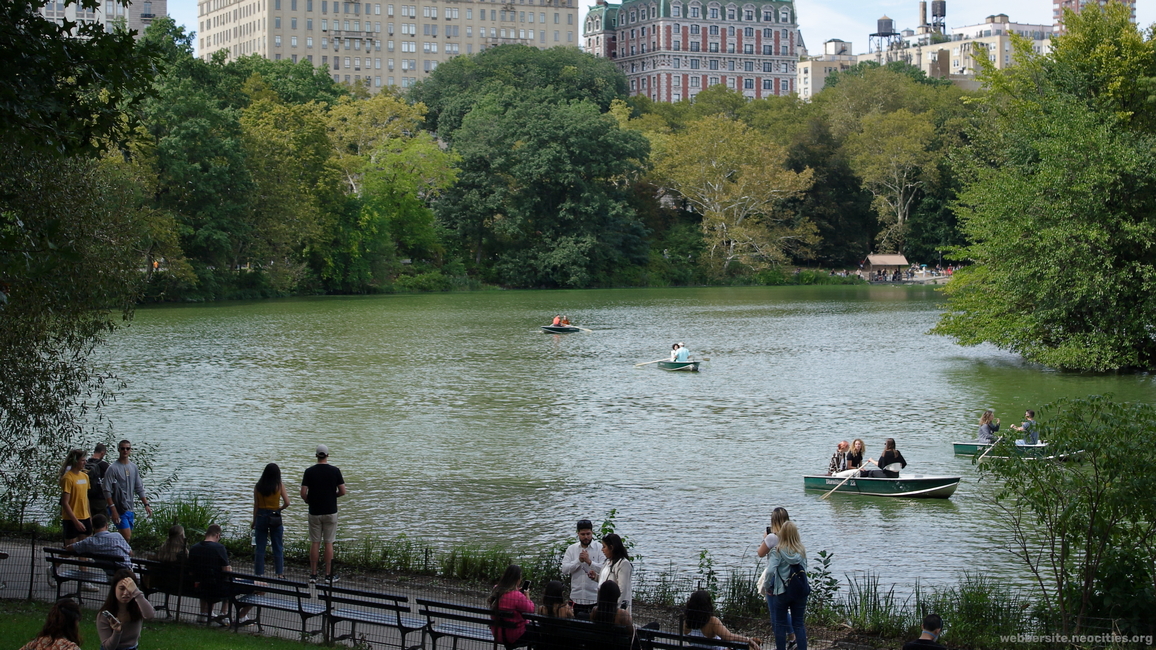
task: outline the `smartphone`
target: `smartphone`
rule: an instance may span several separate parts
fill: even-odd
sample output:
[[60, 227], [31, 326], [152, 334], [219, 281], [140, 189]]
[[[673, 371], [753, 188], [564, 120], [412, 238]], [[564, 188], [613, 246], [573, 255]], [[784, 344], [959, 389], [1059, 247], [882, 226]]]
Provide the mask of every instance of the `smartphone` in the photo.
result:
[[766, 534], [768, 535], [772, 534], [772, 528], [771, 526], [767, 526], [766, 529]]
[[524, 580], [520, 588], [520, 590], [524, 592], [528, 590], [531, 586], [532, 582], [528, 580]]
[[112, 624], [116, 625], [120, 625], [120, 621], [108, 610], [104, 610], [100, 613]]

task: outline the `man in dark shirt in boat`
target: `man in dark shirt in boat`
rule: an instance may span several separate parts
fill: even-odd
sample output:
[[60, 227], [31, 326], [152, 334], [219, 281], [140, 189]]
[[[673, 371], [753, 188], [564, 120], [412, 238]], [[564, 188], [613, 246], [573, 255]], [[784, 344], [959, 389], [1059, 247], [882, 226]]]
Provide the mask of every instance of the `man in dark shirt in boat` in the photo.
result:
[[936, 642], [942, 633], [943, 624], [942, 619], [938, 614], [930, 613], [924, 619], [922, 625], [922, 632], [919, 638], [908, 642], [903, 646], [903, 650], [946, 650], [946, 647]]

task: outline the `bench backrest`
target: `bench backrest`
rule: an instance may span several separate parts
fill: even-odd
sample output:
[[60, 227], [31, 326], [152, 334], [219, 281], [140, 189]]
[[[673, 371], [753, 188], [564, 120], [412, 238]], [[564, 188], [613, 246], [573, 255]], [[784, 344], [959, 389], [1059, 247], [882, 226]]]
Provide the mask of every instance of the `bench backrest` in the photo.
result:
[[536, 628], [539, 635], [536, 647], [542, 650], [631, 650], [634, 633], [634, 628], [574, 619], [563, 619], [533, 615], [524, 615]]
[[366, 607], [382, 611], [391, 611], [399, 613], [410, 613], [410, 606], [407, 597], [383, 593], [329, 585], [318, 585], [318, 598], [332, 605], [345, 605]]
[[[673, 632], [640, 630], [642, 637], [642, 646], [644, 650], [704, 649], [717, 648], [727, 648], [741, 650], [749, 649], [749, 644], [745, 642], [728, 641], [713, 639], [706, 639], [702, 637], [692, 637]], [[682, 624], [680, 619], [680, 629]]]
[[506, 628], [516, 628], [518, 622], [495, 617], [493, 612], [490, 608], [437, 601], [418, 598], [417, 602], [421, 614], [431, 621], [445, 620]]
[[117, 569], [122, 568], [121, 563], [125, 560], [121, 556], [90, 553], [81, 556], [61, 548], [44, 548], [45, 558], [52, 568], [54, 575], [59, 575], [59, 568], [63, 566], [86, 567], [99, 568], [113, 574]]

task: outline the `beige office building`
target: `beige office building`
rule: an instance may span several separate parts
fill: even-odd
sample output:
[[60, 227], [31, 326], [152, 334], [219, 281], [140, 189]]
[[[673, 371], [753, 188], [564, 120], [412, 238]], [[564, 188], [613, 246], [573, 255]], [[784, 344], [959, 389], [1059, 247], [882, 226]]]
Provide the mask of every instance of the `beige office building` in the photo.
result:
[[274, 60], [307, 61], [326, 68], [337, 82], [366, 85], [374, 92], [385, 86], [409, 87], [432, 72], [440, 63], [460, 54], [472, 54], [502, 44], [522, 44], [542, 49], [558, 46], [579, 47], [579, 23], [575, 0], [520, 0], [506, 3], [478, 0], [408, 0], [414, 4], [347, 2], [324, 0], [207, 0], [199, 3], [198, 53], [207, 61], [220, 50], [230, 59], [256, 54]]
[[167, 15], [167, 0], [135, 0], [130, 4], [121, 3], [105, 0], [97, 10], [89, 10], [74, 3], [66, 6], [64, 0], [51, 0], [40, 8], [40, 13], [46, 18], [59, 24], [66, 20], [78, 23], [96, 23], [104, 25], [105, 29], [110, 31], [121, 21], [131, 30], [135, 30], [139, 37], [155, 18]]

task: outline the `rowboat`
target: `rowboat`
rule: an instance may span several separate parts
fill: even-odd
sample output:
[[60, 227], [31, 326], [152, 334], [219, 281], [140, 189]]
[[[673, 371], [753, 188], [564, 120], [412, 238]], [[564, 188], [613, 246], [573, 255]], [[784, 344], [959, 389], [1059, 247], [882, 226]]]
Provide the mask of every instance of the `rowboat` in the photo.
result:
[[681, 371], [698, 372], [700, 361], [673, 362], [671, 361], [661, 361], [657, 364], [660, 369], [672, 371]]
[[817, 475], [804, 475], [804, 490], [813, 490], [830, 491], [837, 488], [837, 492], [866, 496], [921, 498], [949, 498], [956, 490], [962, 477], [957, 476], [924, 476], [914, 475], [895, 478], [880, 478], [858, 477], [847, 480], [835, 476]]
[[582, 329], [574, 326], [561, 326], [548, 325], [544, 326], [540, 326], [544, 332], [557, 334], [562, 333], [573, 333], [580, 332]]
[[[970, 442], [955, 442], [953, 445], [954, 454], [962, 456], [974, 456], [981, 455], [988, 451], [993, 445], [993, 443]], [[1033, 445], [1029, 444], [1019, 445], [1006, 445], [1005, 447], [1011, 450], [1014, 455], [1025, 457], [1037, 457], [1044, 456], [1048, 448], [1047, 442], [1044, 442]]]

